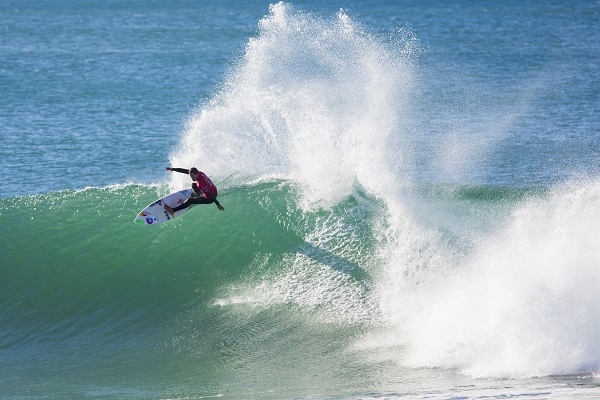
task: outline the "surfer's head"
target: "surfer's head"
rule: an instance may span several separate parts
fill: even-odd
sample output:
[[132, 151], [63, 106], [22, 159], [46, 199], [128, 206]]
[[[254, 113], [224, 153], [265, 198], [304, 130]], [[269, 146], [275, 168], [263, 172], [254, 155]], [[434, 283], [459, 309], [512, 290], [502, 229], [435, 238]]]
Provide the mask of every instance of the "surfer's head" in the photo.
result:
[[192, 179], [195, 180], [197, 179], [199, 172], [197, 168], [193, 167], [189, 170], [189, 174]]

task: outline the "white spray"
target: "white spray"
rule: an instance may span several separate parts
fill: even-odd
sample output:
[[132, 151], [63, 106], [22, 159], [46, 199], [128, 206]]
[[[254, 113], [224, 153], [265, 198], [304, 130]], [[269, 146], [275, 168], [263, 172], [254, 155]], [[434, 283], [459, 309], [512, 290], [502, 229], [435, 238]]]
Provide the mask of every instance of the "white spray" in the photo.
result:
[[340, 10], [335, 18], [324, 19], [304, 14], [283, 3], [270, 6], [270, 14], [259, 22], [259, 35], [249, 41], [244, 55], [214, 99], [190, 119], [179, 150], [172, 157], [173, 164], [197, 165], [211, 175], [226, 176], [235, 171], [251, 169], [258, 174], [271, 174], [291, 179], [305, 186], [309, 196], [304, 200], [328, 207], [352, 193], [353, 187], [357, 182], [378, 193], [393, 185], [396, 179], [387, 165], [402, 165], [406, 154], [399, 146], [390, 152], [390, 138], [399, 132], [412, 81], [408, 55], [411, 46], [385, 45], [362, 29]]

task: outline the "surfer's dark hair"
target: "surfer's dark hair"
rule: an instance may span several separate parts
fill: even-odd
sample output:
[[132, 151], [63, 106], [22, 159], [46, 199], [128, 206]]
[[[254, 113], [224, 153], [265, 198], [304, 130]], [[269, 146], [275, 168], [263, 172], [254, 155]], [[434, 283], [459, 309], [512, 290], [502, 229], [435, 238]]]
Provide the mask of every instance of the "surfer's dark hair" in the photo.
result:
[[189, 171], [191, 172], [189, 173], [197, 173], [199, 172], [197, 168], [196, 167], [192, 167]]

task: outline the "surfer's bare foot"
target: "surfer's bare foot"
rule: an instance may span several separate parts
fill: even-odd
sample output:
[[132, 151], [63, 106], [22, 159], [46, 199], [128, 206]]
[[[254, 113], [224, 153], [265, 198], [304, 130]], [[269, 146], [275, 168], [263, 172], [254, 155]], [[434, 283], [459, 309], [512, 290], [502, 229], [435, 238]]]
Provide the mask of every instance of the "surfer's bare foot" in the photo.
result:
[[169, 206], [165, 204], [164, 205], [164, 209], [172, 216], [170, 217], [174, 217], [174, 213], [173, 209]]

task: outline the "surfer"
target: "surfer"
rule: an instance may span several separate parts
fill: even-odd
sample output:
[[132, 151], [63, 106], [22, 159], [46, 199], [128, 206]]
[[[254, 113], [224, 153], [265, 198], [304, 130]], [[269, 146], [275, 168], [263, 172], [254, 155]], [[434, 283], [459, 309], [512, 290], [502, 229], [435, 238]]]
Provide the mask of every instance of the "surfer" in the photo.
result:
[[224, 211], [224, 207], [217, 201], [217, 188], [206, 174], [194, 167], [189, 169], [166, 167], [166, 171], [170, 171], [188, 174], [194, 182], [192, 185], [193, 192], [192, 197], [188, 199], [182, 204], [174, 208], [172, 208], [165, 204], [164, 207], [167, 212], [173, 217], [175, 212], [188, 207], [193, 204], [208, 204], [215, 203], [220, 211]]

